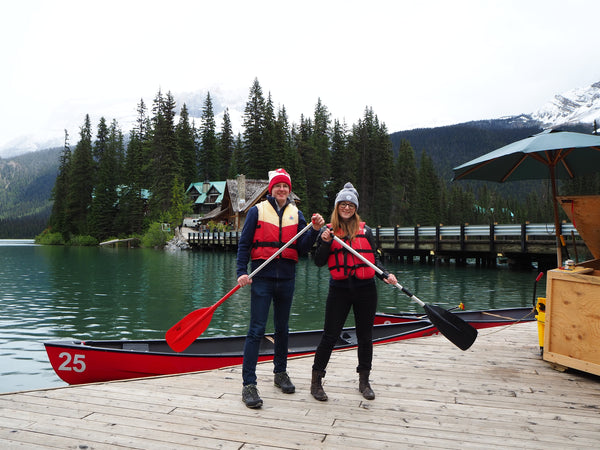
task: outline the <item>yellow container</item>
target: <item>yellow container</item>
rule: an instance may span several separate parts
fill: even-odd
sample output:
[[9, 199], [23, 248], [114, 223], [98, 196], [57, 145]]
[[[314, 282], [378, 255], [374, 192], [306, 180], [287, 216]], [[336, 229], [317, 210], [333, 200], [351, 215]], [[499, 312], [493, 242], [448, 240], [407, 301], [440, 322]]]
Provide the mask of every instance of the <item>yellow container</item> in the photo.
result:
[[543, 354], [544, 341], [545, 323], [546, 298], [542, 297], [537, 298], [536, 310], [537, 314], [534, 316], [537, 320], [538, 328], [538, 337], [540, 349], [540, 354], [544, 355]]

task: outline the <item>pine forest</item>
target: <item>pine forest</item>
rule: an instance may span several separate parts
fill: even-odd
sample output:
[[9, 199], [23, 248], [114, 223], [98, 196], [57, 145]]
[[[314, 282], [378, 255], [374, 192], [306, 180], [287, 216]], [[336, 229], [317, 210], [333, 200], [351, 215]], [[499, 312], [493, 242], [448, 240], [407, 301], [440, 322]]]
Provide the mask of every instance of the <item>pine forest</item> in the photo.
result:
[[[53, 206], [46, 233], [60, 234], [64, 243], [82, 235], [98, 240], [143, 234], [159, 223], [179, 224], [191, 208], [184, 192], [194, 182], [227, 180], [243, 173], [247, 178], [266, 179], [269, 170], [283, 167], [291, 174], [294, 192], [301, 200], [300, 207], [307, 218], [316, 211], [329, 218], [336, 194], [346, 182], [351, 181], [360, 193], [360, 216], [371, 226], [459, 224], [546, 222], [552, 222], [552, 209], [548, 192], [541, 181], [534, 184], [539, 187], [510, 196], [485, 183], [450, 183], [440, 175], [426, 149], [419, 149], [419, 158], [408, 140], [402, 139], [394, 153], [387, 127], [368, 106], [356, 123], [350, 125], [333, 118], [319, 98], [312, 117], [301, 116], [299, 123], [291, 123], [283, 106], [276, 109], [271, 94], [265, 95], [256, 78], [251, 86], [244, 113], [242, 131], [234, 134], [228, 111], [224, 114], [221, 126], [217, 129], [210, 93], [206, 95], [199, 125], [190, 119], [186, 105], [177, 106], [171, 93], [158, 92], [150, 106], [141, 100], [137, 106], [136, 121], [127, 141], [116, 120], [101, 119], [94, 129], [89, 116], [85, 117], [74, 145], [67, 133], [52, 194]], [[590, 185], [580, 181], [578, 185], [563, 183], [563, 193], [580, 193]], [[592, 189], [598, 192], [597, 176]]]

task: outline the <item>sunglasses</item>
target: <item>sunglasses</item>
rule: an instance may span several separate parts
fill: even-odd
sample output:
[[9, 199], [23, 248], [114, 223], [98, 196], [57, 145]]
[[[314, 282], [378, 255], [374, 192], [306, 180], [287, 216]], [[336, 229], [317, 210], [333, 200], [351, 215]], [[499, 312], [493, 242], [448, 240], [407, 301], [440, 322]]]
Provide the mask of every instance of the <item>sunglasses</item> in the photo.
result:
[[356, 205], [352, 204], [354, 203], [344, 202], [342, 202], [337, 205], [341, 208], [351, 209], [355, 209]]

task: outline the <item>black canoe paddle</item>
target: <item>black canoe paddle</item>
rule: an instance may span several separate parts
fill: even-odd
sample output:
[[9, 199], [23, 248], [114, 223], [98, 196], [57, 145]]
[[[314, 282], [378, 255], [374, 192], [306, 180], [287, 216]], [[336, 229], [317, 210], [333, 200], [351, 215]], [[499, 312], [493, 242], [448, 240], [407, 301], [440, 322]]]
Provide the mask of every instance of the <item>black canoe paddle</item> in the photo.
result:
[[[397, 282], [394, 286], [398, 288], [414, 301], [423, 307], [430, 321], [440, 332], [444, 336], [463, 351], [468, 349], [475, 341], [478, 333], [475, 328], [457, 316], [439, 306], [426, 304], [404, 287]], [[384, 275], [383, 271], [364, 257], [332, 232], [331, 234], [335, 240], [350, 252], [372, 268], [380, 275]]]

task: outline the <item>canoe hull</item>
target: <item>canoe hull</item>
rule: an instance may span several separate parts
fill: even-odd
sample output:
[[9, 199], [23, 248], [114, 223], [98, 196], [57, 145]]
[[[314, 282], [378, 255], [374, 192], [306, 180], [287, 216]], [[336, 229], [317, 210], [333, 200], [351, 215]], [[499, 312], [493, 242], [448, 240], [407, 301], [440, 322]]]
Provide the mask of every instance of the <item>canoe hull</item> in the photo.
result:
[[[520, 322], [534, 321], [536, 312], [532, 307], [519, 307], [515, 308], [511, 308], [484, 310], [462, 311], [452, 311], [452, 313], [478, 329], [507, 325]], [[417, 320], [427, 320], [427, 315], [420, 313], [405, 313], [395, 314], [377, 313], [374, 322], [376, 325], [411, 322]]]
[[[68, 384], [77, 384], [127, 379], [202, 371], [238, 365], [242, 364], [245, 336], [234, 336], [215, 338], [199, 338], [183, 352], [177, 353], [171, 350], [164, 340], [64, 341], [51, 341], [44, 344], [51, 364], [57, 375]], [[412, 322], [374, 326], [373, 343], [378, 344], [432, 335], [437, 333], [437, 329], [429, 322], [416, 320]], [[288, 356], [302, 356], [314, 354], [322, 334], [321, 330], [290, 333]], [[345, 328], [333, 350], [338, 350], [357, 347], [355, 328]], [[268, 334], [261, 343], [259, 354], [259, 361], [268, 361], [273, 359], [273, 336]]]

